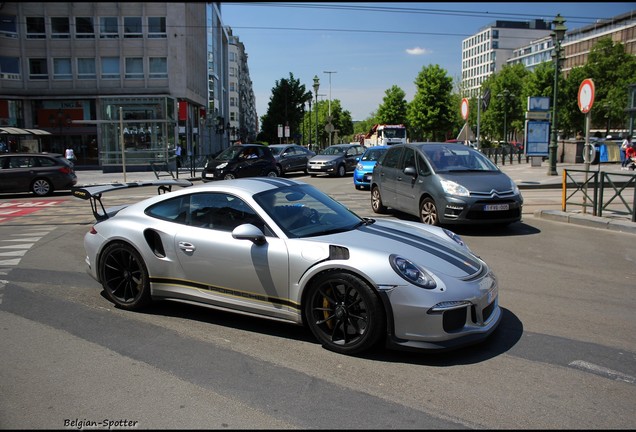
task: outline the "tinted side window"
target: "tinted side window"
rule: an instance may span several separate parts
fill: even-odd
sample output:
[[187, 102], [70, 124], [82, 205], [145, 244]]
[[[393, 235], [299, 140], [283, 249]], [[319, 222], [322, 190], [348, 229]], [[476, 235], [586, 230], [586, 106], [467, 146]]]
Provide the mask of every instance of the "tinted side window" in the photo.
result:
[[415, 154], [413, 149], [407, 148], [404, 151], [404, 155], [402, 164], [401, 168], [403, 169], [410, 166], [415, 168]]
[[190, 205], [190, 213], [189, 224], [198, 227], [229, 232], [240, 225], [248, 223], [252, 224], [263, 230], [264, 224], [258, 215], [242, 200], [234, 196], [222, 193], [200, 193], [191, 196]]
[[188, 207], [187, 205], [188, 197], [178, 197], [164, 201], [146, 209], [146, 214], [153, 217], [178, 223], [185, 224], [188, 214]]
[[398, 168], [403, 149], [404, 148], [394, 148], [389, 149], [382, 160], [382, 166], [389, 168]]
[[430, 169], [428, 165], [420, 154], [417, 155], [418, 169], [418, 173], [421, 175], [426, 175], [430, 173]]
[[38, 160], [39, 166], [44, 167], [49, 167], [54, 166], [56, 165], [55, 161], [49, 158], [43, 157], [39, 157], [37, 158]]

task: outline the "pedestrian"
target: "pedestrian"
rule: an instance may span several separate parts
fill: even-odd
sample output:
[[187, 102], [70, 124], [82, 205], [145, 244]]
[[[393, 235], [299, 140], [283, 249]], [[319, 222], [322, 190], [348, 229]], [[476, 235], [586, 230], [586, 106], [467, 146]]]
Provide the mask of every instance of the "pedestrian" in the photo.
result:
[[175, 149], [175, 151], [177, 168], [180, 168], [182, 164], [181, 155], [182, 157], [182, 148], [180, 144], [178, 142]]
[[626, 148], [625, 159], [624, 164], [621, 169], [624, 170], [633, 170], [635, 165], [636, 165], [636, 147], [633, 143], [629, 143], [632, 145], [630, 145]]
[[631, 162], [630, 157], [628, 157], [627, 153], [629, 148], [633, 148], [632, 137], [628, 135], [629, 136], [626, 136], [622, 143], [621, 148], [622, 157], [621, 168], [622, 170], [626, 170], [629, 165]]
[[73, 165], [76, 159], [74, 152], [74, 150], [70, 147], [68, 147], [65, 151], [65, 158]]

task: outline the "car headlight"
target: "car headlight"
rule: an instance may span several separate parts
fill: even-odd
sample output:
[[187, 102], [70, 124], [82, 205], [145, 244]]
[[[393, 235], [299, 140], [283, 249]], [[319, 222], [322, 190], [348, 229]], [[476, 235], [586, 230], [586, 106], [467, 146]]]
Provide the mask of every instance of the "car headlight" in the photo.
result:
[[518, 187], [515, 182], [511, 179], [511, 186], [514, 194], [519, 195], [520, 193], [520, 191]]
[[335, 161], [331, 160], [333, 161], [329, 161], [325, 162], [325, 165], [328, 166], [334, 165], [337, 162]]
[[356, 165], [356, 169], [360, 171], [364, 170], [363, 169], [363, 167], [361, 163], [359, 163]]
[[417, 286], [427, 289], [434, 289], [437, 285], [432, 276], [423, 269], [410, 261], [398, 255], [392, 254], [389, 258], [391, 266], [397, 274], [409, 282]]
[[224, 163], [222, 163], [216, 166], [217, 169], [222, 169], [226, 167], [227, 167], [228, 163], [226, 162]]
[[446, 194], [457, 196], [466, 196], [464, 197], [470, 196], [469, 190], [463, 186], [453, 181], [441, 179], [441, 184]]

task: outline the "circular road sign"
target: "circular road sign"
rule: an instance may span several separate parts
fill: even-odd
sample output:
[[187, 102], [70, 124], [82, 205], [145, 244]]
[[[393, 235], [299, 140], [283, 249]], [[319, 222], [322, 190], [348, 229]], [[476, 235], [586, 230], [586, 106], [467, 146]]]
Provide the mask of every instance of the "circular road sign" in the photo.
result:
[[588, 113], [591, 109], [594, 101], [594, 97], [595, 89], [593, 81], [590, 79], [584, 79], [579, 87], [578, 96], [578, 106], [582, 113]]
[[461, 102], [461, 114], [464, 120], [467, 120], [469, 111], [469, 103], [467, 98], [463, 98]]

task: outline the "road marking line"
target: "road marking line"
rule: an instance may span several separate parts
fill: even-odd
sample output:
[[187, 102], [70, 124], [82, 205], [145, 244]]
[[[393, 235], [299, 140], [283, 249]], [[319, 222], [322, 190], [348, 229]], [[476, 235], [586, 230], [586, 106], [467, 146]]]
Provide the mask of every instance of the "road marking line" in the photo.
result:
[[616, 371], [581, 360], [577, 360], [570, 363], [569, 366], [579, 369], [592, 372], [618, 381], [623, 381], [632, 384], [636, 383], [636, 378], [629, 375], [624, 374], [620, 372]]

